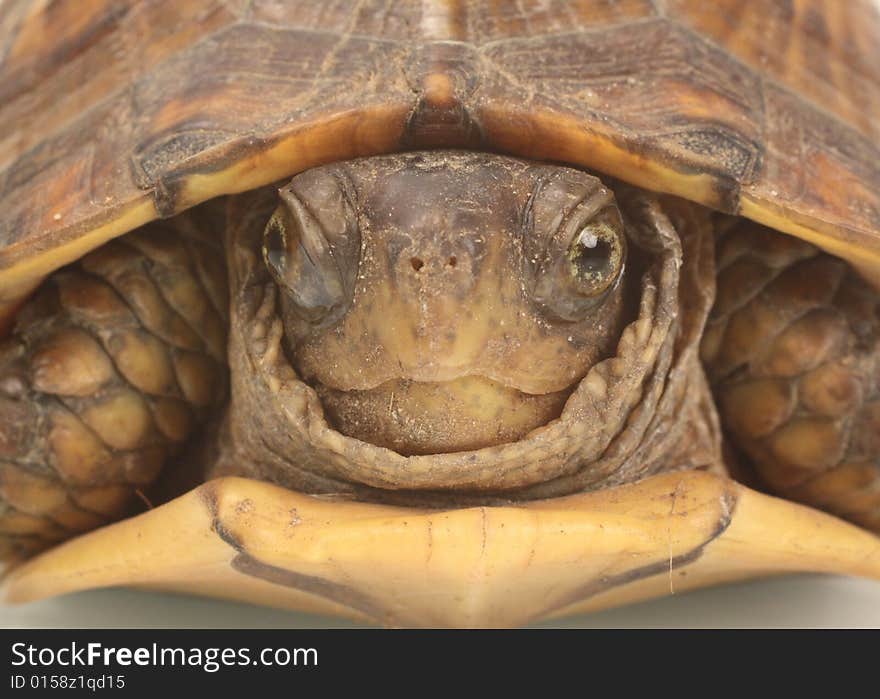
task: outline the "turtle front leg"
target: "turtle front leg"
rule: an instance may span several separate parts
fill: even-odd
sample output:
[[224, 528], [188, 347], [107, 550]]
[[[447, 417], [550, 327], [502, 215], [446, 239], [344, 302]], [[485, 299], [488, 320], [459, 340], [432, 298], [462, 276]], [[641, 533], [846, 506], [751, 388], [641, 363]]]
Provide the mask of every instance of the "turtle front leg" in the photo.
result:
[[880, 293], [859, 277], [846, 263], [802, 241], [743, 220], [722, 235], [718, 242], [718, 293], [701, 350], [716, 396], [723, 424], [733, 442], [747, 455], [758, 475], [772, 492], [828, 511], [880, 532]]
[[227, 394], [226, 333], [228, 307], [224, 259], [216, 238], [212, 244], [194, 223], [194, 215], [151, 225], [108, 244], [48, 278], [18, 316], [12, 334], [0, 343], [0, 560], [20, 557], [129, 514], [138, 498], [158, 477], [163, 467]]

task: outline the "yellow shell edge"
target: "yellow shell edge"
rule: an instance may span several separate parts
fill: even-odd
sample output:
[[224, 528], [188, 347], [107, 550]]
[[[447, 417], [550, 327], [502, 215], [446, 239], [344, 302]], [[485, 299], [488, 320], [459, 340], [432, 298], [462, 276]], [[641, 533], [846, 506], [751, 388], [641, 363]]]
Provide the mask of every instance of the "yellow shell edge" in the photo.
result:
[[159, 508], [69, 541], [8, 572], [2, 593], [8, 603], [20, 603], [87, 589], [123, 585], [186, 592], [397, 626], [516, 626], [544, 618], [591, 611], [729, 581], [792, 572], [829, 572], [880, 579], [880, 538], [826, 514], [756, 492], [721, 476], [694, 471], [665, 474], [613, 489], [514, 506], [435, 510], [417, 510], [307, 496], [262, 482], [238, 478], [213, 480]]

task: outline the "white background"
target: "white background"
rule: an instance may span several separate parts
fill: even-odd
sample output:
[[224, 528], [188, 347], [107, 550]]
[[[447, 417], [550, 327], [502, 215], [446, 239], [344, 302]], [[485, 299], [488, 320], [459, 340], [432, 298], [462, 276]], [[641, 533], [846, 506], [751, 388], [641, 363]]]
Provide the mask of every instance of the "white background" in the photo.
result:
[[[542, 626], [586, 627], [670, 627], [880, 627], [880, 582], [817, 575], [813, 576], [791, 576], [708, 589], [590, 615], [548, 622]], [[346, 627], [352, 624], [335, 618], [298, 614], [270, 609], [185, 596], [117, 589], [86, 592], [20, 607], [0, 607], [0, 627], [159, 627], [182, 628], [297, 628]]]

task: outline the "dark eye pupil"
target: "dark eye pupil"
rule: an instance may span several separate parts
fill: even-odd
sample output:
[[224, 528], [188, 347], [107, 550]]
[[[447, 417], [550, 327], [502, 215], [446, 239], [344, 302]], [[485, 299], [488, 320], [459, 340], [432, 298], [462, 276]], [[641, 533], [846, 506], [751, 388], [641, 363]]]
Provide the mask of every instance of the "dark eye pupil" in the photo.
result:
[[616, 272], [617, 252], [614, 242], [606, 231], [596, 227], [588, 227], [583, 230], [570, 249], [568, 256], [571, 267], [572, 276], [577, 279], [583, 291], [589, 294], [604, 288]]
[[613, 250], [612, 246], [607, 240], [586, 234], [580, 241], [575, 249], [572, 261], [578, 276], [587, 280], [598, 280], [609, 274]]
[[286, 254], [284, 239], [279, 226], [272, 221], [267, 227], [264, 239], [264, 245], [266, 260], [276, 271], [280, 271], [284, 269]]

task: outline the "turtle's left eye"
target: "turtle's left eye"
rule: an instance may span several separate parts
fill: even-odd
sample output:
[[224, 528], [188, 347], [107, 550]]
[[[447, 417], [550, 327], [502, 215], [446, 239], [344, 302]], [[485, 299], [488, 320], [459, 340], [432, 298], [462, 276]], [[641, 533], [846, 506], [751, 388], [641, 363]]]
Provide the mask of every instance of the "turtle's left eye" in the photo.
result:
[[590, 221], [577, 231], [567, 252], [568, 272], [577, 291], [586, 298], [596, 298], [611, 288], [619, 278], [623, 268], [625, 255], [625, 239], [608, 220]]
[[545, 310], [557, 318], [566, 321], [581, 321], [608, 296], [618, 284], [623, 274], [626, 254], [626, 241], [620, 214], [615, 207], [607, 207], [598, 213], [588, 217], [571, 216], [554, 235], [533, 292], [536, 300]]

